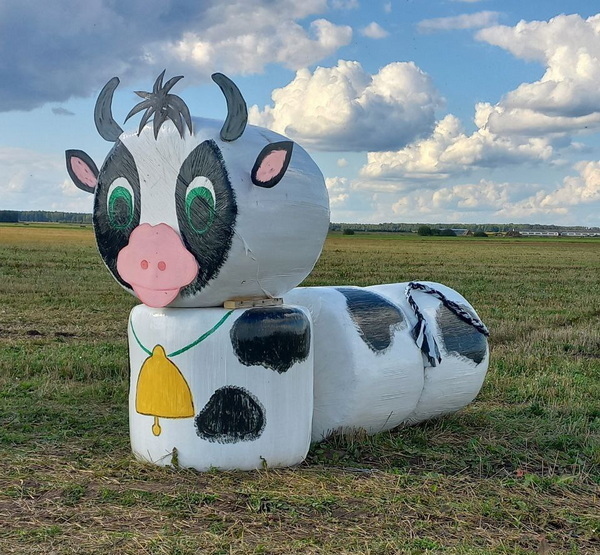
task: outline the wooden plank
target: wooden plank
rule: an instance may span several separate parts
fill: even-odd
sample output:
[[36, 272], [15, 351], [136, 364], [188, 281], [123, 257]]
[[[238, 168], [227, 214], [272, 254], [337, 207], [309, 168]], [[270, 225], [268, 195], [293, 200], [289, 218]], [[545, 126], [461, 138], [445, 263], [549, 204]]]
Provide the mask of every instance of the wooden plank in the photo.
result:
[[231, 309], [249, 308], [260, 307], [277, 306], [283, 304], [283, 298], [262, 298], [258, 299], [236, 299], [228, 300], [224, 302], [224, 308]]

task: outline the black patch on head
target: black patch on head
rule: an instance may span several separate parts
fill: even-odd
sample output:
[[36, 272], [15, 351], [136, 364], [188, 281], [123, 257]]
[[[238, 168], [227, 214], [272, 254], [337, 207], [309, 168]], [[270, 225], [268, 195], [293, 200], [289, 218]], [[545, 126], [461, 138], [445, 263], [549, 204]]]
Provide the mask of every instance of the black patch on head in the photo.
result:
[[[183, 163], [177, 181], [175, 195], [178, 223], [184, 244], [197, 260], [199, 271], [195, 280], [180, 291], [182, 296], [192, 296], [203, 288], [218, 272], [226, 260], [231, 245], [237, 214], [237, 207], [235, 198], [220, 150], [214, 141], [208, 140], [200, 144], [191, 152]], [[208, 179], [214, 191], [214, 195], [207, 193], [208, 189], [201, 187], [203, 194], [197, 194], [200, 189], [195, 187], [194, 180], [202, 177]]]
[[261, 366], [282, 373], [290, 369], [295, 363], [303, 361], [308, 357], [310, 349], [310, 322], [306, 315], [299, 309], [287, 307], [249, 308], [239, 317], [231, 328], [230, 335], [234, 351], [240, 362], [247, 366]]
[[[99, 173], [97, 189], [94, 200], [93, 221], [98, 249], [105, 263], [117, 281], [127, 288], [132, 289], [130, 285], [121, 278], [117, 271], [117, 257], [119, 253], [128, 243], [131, 232], [139, 225], [141, 201], [140, 190], [140, 182], [137, 168], [132, 155], [122, 142], [117, 141], [107, 157]], [[115, 195], [113, 202], [109, 204], [109, 190], [112, 196], [116, 190], [110, 186], [119, 178], [124, 178], [133, 192], [130, 205], [126, 198]]]
[[[443, 344], [447, 353], [454, 353], [467, 358], [478, 364], [484, 360], [487, 350], [487, 341], [486, 337], [472, 326], [459, 318], [450, 310], [441, 304], [437, 311], [436, 319], [441, 332]], [[467, 307], [461, 307], [466, 311], [470, 312]]]
[[393, 339], [393, 332], [397, 329], [406, 325], [404, 315], [398, 307], [376, 293], [362, 289], [348, 288], [335, 288], [345, 296], [348, 310], [351, 317], [358, 329], [360, 336], [370, 349], [377, 354], [382, 353], [390, 347]]
[[195, 422], [197, 433], [200, 437], [211, 442], [224, 443], [236, 443], [240, 441], [249, 441], [256, 440], [262, 433], [266, 423], [264, 407], [256, 397], [242, 387], [226, 386], [216, 390], [206, 405], [196, 417]]

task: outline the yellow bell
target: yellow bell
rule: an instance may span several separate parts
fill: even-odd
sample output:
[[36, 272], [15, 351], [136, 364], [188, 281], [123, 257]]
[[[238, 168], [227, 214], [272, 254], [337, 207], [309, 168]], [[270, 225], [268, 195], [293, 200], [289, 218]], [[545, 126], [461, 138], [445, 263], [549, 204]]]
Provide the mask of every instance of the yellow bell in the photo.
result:
[[174, 363], [168, 359], [164, 349], [161, 345], [156, 345], [153, 350], [152, 355], [145, 360], [142, 366], [138, 377], [136, 393], [136, 411], [141, 414], [154, 416], [154, 423], [152, 427], [153, 435], [158, 436], [161, 432], [159, 418], [188, 418], [194, 416], [194, 407], [190, 389], [184, 377]]

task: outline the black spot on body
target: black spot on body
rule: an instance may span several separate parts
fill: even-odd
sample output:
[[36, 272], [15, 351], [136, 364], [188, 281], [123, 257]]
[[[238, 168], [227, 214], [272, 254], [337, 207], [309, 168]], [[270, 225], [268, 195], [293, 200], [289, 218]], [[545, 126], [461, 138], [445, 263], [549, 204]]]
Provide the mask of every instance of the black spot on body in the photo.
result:
[[231, 328], [230, 335], [234, 351], [239, 361], [246, 366], [260, 366], [274, 370], [280, 373], [286, 372], [297, 362], [303, 361], [308, 357], [310, 350], [310, 322], [306, 315], [299, 309], [288, 307], [266, 307], [248, 309], [239, 317]]
[[240, 441], [254, 441], [262, 434], [266, 423], [264, 407], [256, 397], [242, 387], [226, 386], [217, 390], [211, 397], [206, 405], [196, 417], [195, 422], [197, 433], [200, 437], [211, 442], [224, 443], [236, 443]]
[[453, 312], [441, 304], [437, 312], [436, 317], [438, 325], [441, 331], [443, 344], [448, 353], [454, 353], [467, 358], [478, 364], [484, 360], [487, 350], [487, 340], [485, 336], [471, 325], [457, 317]]
[[348, 310], [351, 317], [358, 329], [360, 336], [370, 349], [377, 354], [382, 353], [391, 346], [394, 330], [406, 326], [404, 315], [398, 307], [376, 293], [358, 288], [343, 288], [335, 288], [345, 296]]

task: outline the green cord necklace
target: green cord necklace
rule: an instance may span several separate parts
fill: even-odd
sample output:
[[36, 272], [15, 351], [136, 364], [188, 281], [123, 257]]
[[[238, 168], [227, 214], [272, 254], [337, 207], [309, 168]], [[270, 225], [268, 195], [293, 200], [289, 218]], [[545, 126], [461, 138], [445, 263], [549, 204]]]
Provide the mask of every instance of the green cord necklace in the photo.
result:
[[[176, 356], [183, 353], [197, 345], [203, 341], [215, 332], [231, 315], [235, 311], [231, 310], [224, 315], [212, 328], [199, 337], [194, 341], [186, 346], [171, 353], [166, 355], [169, 358]], [[147, 354], [151, 356], [152, 352], [142, 344], [135, 331], [132, 320], [130, 322], [131, 330], [136, 341], [142, 350]]]

